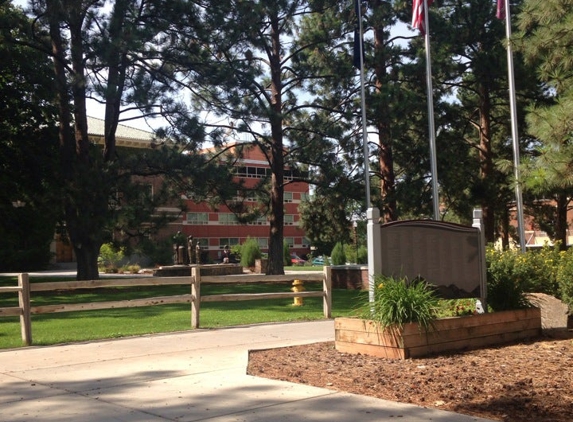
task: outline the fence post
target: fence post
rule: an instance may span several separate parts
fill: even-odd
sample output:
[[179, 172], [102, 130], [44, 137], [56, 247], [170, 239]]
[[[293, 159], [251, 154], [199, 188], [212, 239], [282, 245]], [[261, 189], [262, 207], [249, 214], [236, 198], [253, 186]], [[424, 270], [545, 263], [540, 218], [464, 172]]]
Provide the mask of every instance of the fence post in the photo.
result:
[[31, 318], [30, 299], [30, 294], [29, 275], [26, 273], [22, 273], [18, 275], [18, 285], [20, 289], [18, 294], [19, 298], [19, 306], [21, 310], [20, 320], [22, 340], [26, 346], [31, 346], [32, 344]]
[[200, 320], [200, 304], [201, 300], [200, 285], [201, 282], [200, 277], [200, 267], [201, 266], [197, 265], [192, 268], [191, 293], [191, 328], [194, 329], [199, 328]]
[[323, 310], [325, 318], [331, 318], [332, 298], [332, 289], [331, 270], [331, 266], [324, 266], [323, 271], [323, 294], [324, 292], [323, 301]]

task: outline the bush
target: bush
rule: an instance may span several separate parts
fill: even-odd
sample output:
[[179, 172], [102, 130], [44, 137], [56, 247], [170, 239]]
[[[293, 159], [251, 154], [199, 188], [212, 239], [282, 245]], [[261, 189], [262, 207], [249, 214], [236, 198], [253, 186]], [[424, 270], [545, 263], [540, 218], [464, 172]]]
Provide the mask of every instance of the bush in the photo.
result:
[[146, 258], [147, 263], [154, 265], [152, 266], [169, 265], [174, 264], [173, 249], [171, 239], [164, 239], [159, 241], [154, 239], [143, 239], [136, 248], [137, 253]]
[[286, 266], [291, 266], [292, 264], [290, 253], [290, 248], [287, 242], [283, 240], [283, 265]]
[[423, 280], [417, 279], [410, 282], [405, 278], [399, 279], [383, 276], [375, 276], [374, 303], [365, 305], [369, 307], [366, 318], [377, 321], [382, 328], [401, 328], [404, 324], [414, 322], [419, 324], [426, 332], [430, 329], [436, 316], [436, 312], [438, 305], [438, 298], [433, 287]]
[[494, 311], [498, 311], [524, 308], [530, 306], [525, 296], [527, 291], [528, 277], [528, 265], [526, 255], [519, 252], [509, 250], [503, 251], [496, 250], [492, 247], [486, 251], [487, 273], [487, 303]]
[[367, 264], [368, 262], [368, 251], [366, 246], [360, 246], [358, 249], [357, 260], [357, 264]]
[[335, 246], [332, 251], [330, 260], [332, 265], [344, 265], [346, 262], [346, 257], [342, 243], [338, 242]]
[[528, 275], [525, 289], [529, 292], [543, 293], [559, 297], [559, 284], [557, 280], [557, 271], [561, 258], [559, 245], [557, 244], [554, 246], [545, 246], [539, 250], [529, 251], [525, 254], [519, 253], [522, 257], [522, 261], [527, 262], [526, 269]]
[[117, 272], [120, 262], [125, 258], [124, 249], [115, 247], [112, 243], [106, 243], [101, 246], [99, 255], [98, 260], [98, 267], [106, 271], [112, 271]]
[[570, 309], [573, 309], [573, 248], [569, 248], [566, 252], [561, 252], [561, 259], [557, 271], [556, 279], [559, 286], [560, 296], [563, 302], [567, 303]]
[[241, 248], [241, 259], [240, 264], [244, 267], [255, 267], [255, 259], [260, 259], [262, 255], [257, 241], [251, 238], [247, 238], [247, 239], [243, 244]]
[[136, 264], [129, 264], [124, 266], [123, 266], [119, 269], [119, 273], [128, 274], [138, 274], [141, 269], [140, 265]]

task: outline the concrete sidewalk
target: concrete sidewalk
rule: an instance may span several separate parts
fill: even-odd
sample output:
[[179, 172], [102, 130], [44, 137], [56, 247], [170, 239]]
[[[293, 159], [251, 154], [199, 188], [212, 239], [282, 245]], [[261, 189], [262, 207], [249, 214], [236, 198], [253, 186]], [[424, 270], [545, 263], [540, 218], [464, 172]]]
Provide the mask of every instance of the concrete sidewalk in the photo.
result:
[[486, 421], [478, 418], [303, 385], [248, 376], [246, 370], [249, 350], [334, 340], [333, 320], [324, 321], [261, 325], [215, 330], [200, 330], [178, 333], [59, 346], [22, 348], [0, 352], [0, 421], [100, 422], [117, 421], [129, 422], [188, 421], [344, 421], [361, 422], [386, 420], [455, 422]]

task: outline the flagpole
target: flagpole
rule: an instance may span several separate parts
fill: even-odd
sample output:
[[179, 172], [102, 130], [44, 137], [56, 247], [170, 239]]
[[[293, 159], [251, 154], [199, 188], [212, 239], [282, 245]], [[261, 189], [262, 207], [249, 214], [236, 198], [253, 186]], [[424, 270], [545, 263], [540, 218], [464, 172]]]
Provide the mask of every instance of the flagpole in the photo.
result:
[[430, 142], [430, 155], [431, 167], [432, 187], [433, 203], [434, 219], [440, 221], [438, 184], [437, 170], [435, 128], [434, 119], [433, 90], [431, 64], [428, 9], [427, 0], [423, 0], [424, 18], [425, 23], [424, 27], [425, 29], [424, 33], [426, 60], [427, 93], [428, 113], [428, 122]]
[[517, 111], [515, 85], [514, 71], [512, 47], [511, 36], [512, 35], [511, 26], [510, 7], [509, 0], [504, 0], [507, 46], [508, 77], [509, 83], [510, 106], [511, 120], [511, 125], [513, 152], [514, 164], [515, 192], [517, 207], [518, 230], [520, 242], [520, 247], [522, 252], [526, 252], [524, 224], [523, 202], [521, 188], [520, 171], [519, 173], [520, 157], [517, 120]]
[[375, 275], [381, 274], [382, 266], [380, 250], [381, 246], [380, 219], [380, 212], [377, 207], [372, 207], [370, 191], [370, 169], [366, 113], [365, 92], [364, 62], [363, 39], [362, 33], [363, 31], [360, 0], [355, 0], [355, 8], [358, 21], [359, 41], [358, 43], [360, 82], [362, 117], [363, 147], [366, 197], [367, 217], [367, 234], [368, 268], [369, 302], [373, 304], [375, 297]]
[[358, 21], [359, 39], [359, 65], [361, 97], [362, 128], [363, 138], [364, 171], [365, 173], [366, 207], [371, 208], [369, 169], [369, 157], [368, 138], [366, 114], [365, 93], [365, 79], [363, 70], [364, 66], [363, 36], [362, 34], [363, 30], [360, 0], [356, 0], [356, 12]]

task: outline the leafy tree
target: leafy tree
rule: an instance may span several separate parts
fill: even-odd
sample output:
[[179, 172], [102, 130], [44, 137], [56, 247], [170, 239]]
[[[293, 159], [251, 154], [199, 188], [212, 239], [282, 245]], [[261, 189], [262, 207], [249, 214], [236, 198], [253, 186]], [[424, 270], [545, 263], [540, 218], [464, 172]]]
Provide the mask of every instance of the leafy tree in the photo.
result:
[[44, 268], [50, 260], [49, 246], [54, 234], [56, 223], [60, 216], [53, 204], [58, 196], [58, 168], [53, 156], [56, 149], [56, 110], [53, 100], [53, 76], [48, 55], [42, 54], [24, 45], [12, 46], [6, 39], [25, 39], [27, 26], [31, 23], [23, 12], [9, 3], [3, 1], [0, 5], [0, 53], [3, 58], [0, 64], [0, 108], [2, 115], [0, 122], [0, 210], [2, 217], [0, 224], [0, 234], [2, 241], [0, 248], [0, 269], [18, 271]]
[[[410, 16], [411, 4], [372, 1], [363, 3], [366, 97], [365, 101], [369, 134], [368, 159], [373, 189], [371, 193], [372, 202], [381, 209], [384, 223], [406, 216], [428, 216], [431, 210], [430, 170], [427, 136], [425, 89], [425, 64], [420, 57], [419, 41], [416, 48], [410, 48], [407, 43], [411, 38], [393, 34], [392, 29], [398, 20]], [[307, 118], [307, 136], [313, 143], [301, 141], [300, 146], [312, 144], [312, 148], [301, 147], [297, 152], [298, 160], [309, 165], [318, 194], [335, 196], [331, 202], [336, 203], [335, 197], [364, 202], [364, 150], [360, 127], [360, 95], [359, 74], [352, 67], [352, 38], [357, 22], [352, 5], [348, 2], [338, 2], [329, 7], [319, 16], [309, 16], [302, 19], [299, 43], [321, 46], [307, 51], [299, 67], [307, 72], [322, 75], [307, 86], [317, 112]], [[447, 88], [438, 88], [435, 98], [440, 99], [447, 92]]]
[[[438, 138], [439, 160], [439, 171], [442, 196], [445, 207], [461, 217], [470, 215], [470, 209], [476, 205], [482, 207], [486, 240], [492, 242], [501, 234], [508, 242], [509, 220], [509, 204], [514, 201], [512, 166], [512, 145], [510, 137], [510, 121], [507, 90], [508, 88], [504, 22], [495, 18], [495, 3], [476, 1], [463, 2], [455, 0], [448, 1], [433, 9], [431, 28], [437, 73], [440, 83], [451, 87], [454, 100], [445, 106], [442, 123], [443, 131]], [[514, 62], [516, 78], [518, 85], [518, 125], [522, 129], [525, 104], [539, 97], [538, 83], [533, 72], [517, 56]], [[529, 135], [521, 130], [520, 141], [523, 151], [527, 151]], [[511, 6], [519, 8], [519, 1]]]
[[329, 254], [337, 242], [348, 242], [350, 239], [350, 231], [351, 223], [348, 219], [349, 212], [347, 198], [341, 195], [337, 195], [333, 192], [323, 195], [319, 193], [308, 200], [303, 202], [299, 207], [299, 211], [301, 216], [301, 225], [305, 231], [306, 236], [310, 239], [313, 246], [316, 246], [319, 254]]
[[[251, 145], [261, 150], [269, 164], [271, 176], [254, 188], [258, 189], [270, 221], [268, 274], [280, 274], [284, 273], [283, 252], [283, 231], [284, 221], [283, 196], [285, 183], [289, 183], [284, 174], [285, 166], [295, 170], [298, 164], [294, 157], [298, 147], [293, 140], [302, 130], [296, 123], [305, 106], [301, 100], [301, 90], [306, 78], [315, 76], [296, 72], [293, 66], [303, 51], [314, 46], [295, 46], [292, 38], [296, 36], [297, 26], [302, 16], [311, 12], [306, 1], [300, 0], [253, 1], [240, 2], [228, 1], [216, 2], [206, 18], [206, 26], [213, 25], [208, 37], [204, 42], [215, 61], [200, 80], [203, 89], [194, 91], [193, 99], [199, 109], [208, 109], [227, 121], [213, 125], [212, 137], [217, 141], [231, 141], [240, 139], [245, 146]], [[301, 173], [292, 171], [292, 181], [300, 180]]]
[[567, 248], [567, 217], [573, 185], [573, 180], [570, 169], [573, 164], [573, 124], [570, 117], [573, 104], [573, 63], [570, 58], [573, 51], [573, 15], [571, 0], [553, 0], [545, 2], [529, 0], [525, 0], [523, 9], [519, 16], [519, 25], [518, 44], [528, 63], [535, 66], [542, 81], [547, 98], [544, 103], [532, 105], [527, 116], [527, 121], [530, 133], [540, 142], [537, 149], [538, 154], [529, 161], [525, 174], [527, 187], [534, 193], [546, 200], [554, 199], [555, 207], [544, 204], [541, 209], [546, 211], [545, 216], [537, 219], [543, 229], [556, 240], [559, 240], [562, 248]]
[[[29, 45], [52, 56], [58, 112], [59, 138], [58, 166], [63, 190], [59, 204], [78, 262], [78, 279], [98, 279], [97, 258], [101, 244], [111, 239], [114, 229], [129, 234], [128, 227], [144, 218], [140, 210], [153, 210], [157, 202], [139, 201], [132, 207], [113, 207], [118, 192], [142, 198], [142, 190], [126, 183], [135, 174], [145, 177], [163, 175], [166, 179], [164, 186], [186, 192], [208, 162], [203, 158], [180, 154], [184, 148], [194, 151], [203, 139], [203, 134], [196, 121], [172, 95], [179, 86], [181, 72], [190, 73], [193, 63], [202, 63], [199, 46], [189, 41], [200, 26], [197, 20], [202, 14], [195, 4], [187, 1], [152, 1], [118, 0], [108, 10], [102, 2], [40, 0], [31, 2], [30, 13], [36, 18], [27, 40], [9, 39], [12, 44]], [[169, 135], [171, 139], [182, 144], [179, 148], [157, 148], [135, 157], [117, 150], [115, 134], [123, 112], [134, 109], [147, 117], [159, 114], [179, 126], [177, 131], [163, 130], [159, 135]], [[86, 101], [89, 96], [105, 104], [105, 131], [103, 153], [91, 144], [88, 134]], [[192, 184], [193, 188], [205, 194], [228, 175], [212, 172], [208, 183]], [[37, 37], [44, 29], [48, 34], [48, 39]], [[166, 199], [163, 195], [154, 193], [154, 199]], [[157, 228], [157, 224], [150, 224], [150, 230]]]

